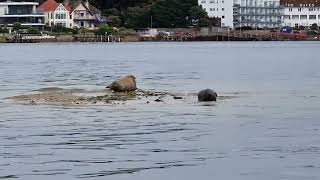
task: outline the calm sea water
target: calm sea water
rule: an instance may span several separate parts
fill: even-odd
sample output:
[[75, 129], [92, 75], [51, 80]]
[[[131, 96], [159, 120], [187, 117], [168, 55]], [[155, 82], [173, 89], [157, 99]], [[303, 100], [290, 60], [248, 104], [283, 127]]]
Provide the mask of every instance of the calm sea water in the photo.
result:
[[[180, 179], [191, 180], [232, 179], [255, 180], [285, 179], [292, 180], [320, 180], [320, 63], [319, 58], [320, 42], [300, 42], [228, 43], [204, 42], [201, 43], [130, 43], [108, 44], [16, 44], [0, 45], [0, 178], [17, 178], [30, 180], [57, 179], [87, 179], [174, 180]], [[213, 88], [219, 93], [235, 93], [240, 97], [219, 102], [214, 106], [202, 106], [196, 102], [171, 104], [162, 103], [137, 106], [132, 105], [75, 107], [51, 106], [29, 106], [9, 104], [1, 98], [28, 93], [40, 88], [51, 87], [97, 89], [102, 88], [114, 79], [129, 72], [137, 76], [140, 88], [181, 92], [196, 92], [204, 88]]]

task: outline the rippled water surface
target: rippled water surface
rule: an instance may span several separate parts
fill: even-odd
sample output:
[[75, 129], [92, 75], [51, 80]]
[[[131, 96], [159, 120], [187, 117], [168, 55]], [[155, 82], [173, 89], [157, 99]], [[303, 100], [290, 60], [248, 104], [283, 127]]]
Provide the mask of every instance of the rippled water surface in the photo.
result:
[[[320, 63], [318, 54], [320, 43], [315, 42], [249, 43], [209, 43], [146, 43], [92, 44], [18, 44], [0, 45], [0, 178], [16, 178], [32, 180], [55, 179], [87, 179], [174, 180], [180, 179], [191, 180], [231, 179], [256, 180], [284, 179], [291, 180], [320, 180]], [[156, 103], [137, 106], [131, 105], [78, 107], [60, 106], [30, 106], [7, 103], [3, 98], [15, 95], [29, 93], [36, 89], [50, 87], [97, 89], [102, 88], [114, 79], [128, 73], [135, 74], [141, 89], [194, 92], [204, 88], [213, 88], [219, 92], [237, 94], [239, 98], [225, 100], [212, 106], [203, 106], [196, 102], [170, 104]]]

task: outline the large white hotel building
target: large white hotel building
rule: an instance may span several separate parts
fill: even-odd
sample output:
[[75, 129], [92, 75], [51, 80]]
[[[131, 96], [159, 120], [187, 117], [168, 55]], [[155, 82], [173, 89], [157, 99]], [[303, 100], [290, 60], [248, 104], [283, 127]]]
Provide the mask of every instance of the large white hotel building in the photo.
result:
[[255, 28], [274, 28], [284, 26], [298, 27], [301, 26], [311, 26], [312, 24], [316, 24], [320, 27], [320, 0], [198, 0], [199, 4], [205, 9], [209, 16], [209, 17], [221, 19], [221, 27], [227, 27], [234, 28], [248, 26]]
[[284, 7], [284, 18], [283, 25], [286, 26], [294, 27], [305, 26], [311, 26], [314, 24], [318, 24], [316, 25], [320, 26], [320, 0], [281, 0], [281, 5], [285, 6]]
[[257, 27], [261, 28], [266, 27], [271, 28], [276, 27], [280, 27], [282, 23], [283, 6], [280, 5], [280, 0], [198, 0], [199, 4], [204, 8], [210, 17], [215, 18], [221, 18], [221, 27], [228, 27], [233, 28], [246, 26]]

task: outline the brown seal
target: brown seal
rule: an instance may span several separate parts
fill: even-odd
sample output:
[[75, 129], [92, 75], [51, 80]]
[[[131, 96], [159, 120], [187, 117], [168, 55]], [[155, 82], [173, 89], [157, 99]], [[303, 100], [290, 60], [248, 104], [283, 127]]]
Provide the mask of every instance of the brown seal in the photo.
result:
[[118, 92], [135, 91], [137, 89], [136, 82], [136, 77], [133, 75], [128, 75], [126, 76], [121, 78], [113, 82], [108, 86], [105, 88], [109, 88], [114, 91]]

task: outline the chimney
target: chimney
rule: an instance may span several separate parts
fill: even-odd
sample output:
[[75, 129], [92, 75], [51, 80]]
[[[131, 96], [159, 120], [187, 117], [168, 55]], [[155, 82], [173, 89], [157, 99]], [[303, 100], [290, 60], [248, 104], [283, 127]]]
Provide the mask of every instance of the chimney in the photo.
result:
[[70, 1], [71, 0], [64, 0], [63, 3], [64, 6], [67, 7], [69, 5]]
[[84, 4], [89, 10], [89, 1], [87, 0], [85, 0]]

